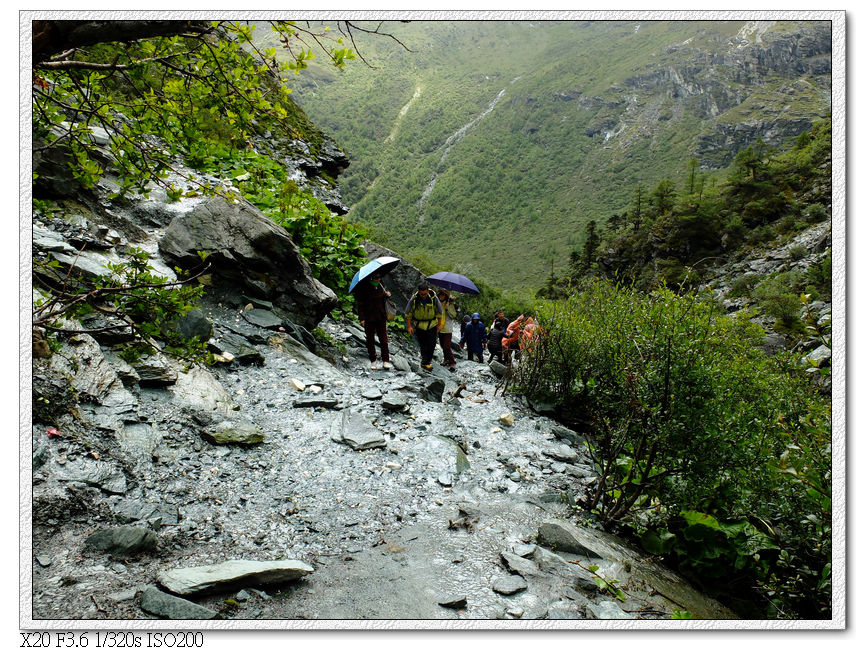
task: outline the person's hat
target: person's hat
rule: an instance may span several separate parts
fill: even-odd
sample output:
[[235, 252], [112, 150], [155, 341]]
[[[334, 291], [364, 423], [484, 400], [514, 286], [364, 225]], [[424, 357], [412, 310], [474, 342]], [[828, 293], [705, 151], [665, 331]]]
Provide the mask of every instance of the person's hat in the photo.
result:
[[480, 320], [480, 316], [479, 313], [476, 312], [472, 314], [472, 320]]
[[495, 315], [499, 315], [500, 314], [504, 315], [504, 310], [502, 309], [497, 309], [495, 313]]

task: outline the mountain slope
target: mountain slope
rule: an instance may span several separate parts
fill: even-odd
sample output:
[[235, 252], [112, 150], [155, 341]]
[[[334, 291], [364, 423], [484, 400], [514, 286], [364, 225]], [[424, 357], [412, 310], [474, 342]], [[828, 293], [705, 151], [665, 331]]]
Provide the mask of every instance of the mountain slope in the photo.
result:
[[706, 173], [727, 166], [737, 152], [761, 138], [778, 147], [808, 128], [815, 118], [828, 113], [830, 82], [830, 27], [828, 22], [511, 22], [457, 21], [384, 24], [413, 51], [406, 52], [390, 39], [366, 38], [356, 44], [373, 69], [357, 63], [340, 75], [316, 66], [300, 77], [294, 95], [313, 120], [345, 147], [353, 161], [340, 180], [352, 219], [373, 227], [377, 239], [404, 254], [422, 257], [435, 267], [453, 267], [499, 286], [537, 286], [554, 258], [562, 258], [581, 243], [584, 225], [592, 218], [602, 223], [613, 213], [624, 209], [637, 182], [652, 188], [661, 178], [681, 179], [692, 156]]

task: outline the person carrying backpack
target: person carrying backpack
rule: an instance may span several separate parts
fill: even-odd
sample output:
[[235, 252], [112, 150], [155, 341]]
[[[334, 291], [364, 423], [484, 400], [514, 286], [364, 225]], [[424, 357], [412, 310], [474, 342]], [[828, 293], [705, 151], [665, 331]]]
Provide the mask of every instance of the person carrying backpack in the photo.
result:
[[467, 346], [468, 359], [471, 361], [476, 354], [478, 363], [483, 363], [483, 349], [487, 340], [486, 329], [478, 313], [473, 313], [470, 322], [466, 327], [460, 341], [460, 347], [463, 348]]
[[406, 322], [409, 335], [416, 336], [419, 344], [421, 356], [421, 366], [424, 370], [431, 371], [432, 367], [431, 363], [434, 353], [437, 340], [437, 335], [444, 325], [445, 314], [441, 303], [438, 298], [430, 293], [430, 285], [422, 282], [418, 287], [417, 291], [408, 301], [405, 311]]
[[452, 345], [452, 332], [451, 319], [456, 318], [457, 312], [449, 292], [446, 289], [442, 288], [438, 290], [437, 296], [443, 307], [444, 313], [444, 324], [438, 333], [438, 337], [443, 353], [443, 357], [442, 366], [448, 366], [451, 372], [456, 371], [456, 362], [453, 354]]
[[499, 310], [496, 314], [496, 318], [490, 330], [488, 337], [488, 344], [487, 348], [490, 354], [490, 357], [487, 363], [491, 363], [495, 357], [500, 363], [504, 363], [502, 341], [505, 335], [509, 322], [504, 316], [503, 310]]

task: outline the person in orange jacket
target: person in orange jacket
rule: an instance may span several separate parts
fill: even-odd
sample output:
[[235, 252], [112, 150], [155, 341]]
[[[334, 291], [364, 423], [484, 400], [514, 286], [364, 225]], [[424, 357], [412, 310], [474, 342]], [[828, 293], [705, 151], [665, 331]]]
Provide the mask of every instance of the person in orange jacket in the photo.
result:
[[504, 337], [502, 340], [502, 347], [505, 361], [509, 362], [511, 358], [511, 352], [515, 350], [517, 355], [519, 350], [519, 339], [521, 334], [522, 326], [525, 321], [525, 316], [521, 314], [512, 322], [508, 326]]

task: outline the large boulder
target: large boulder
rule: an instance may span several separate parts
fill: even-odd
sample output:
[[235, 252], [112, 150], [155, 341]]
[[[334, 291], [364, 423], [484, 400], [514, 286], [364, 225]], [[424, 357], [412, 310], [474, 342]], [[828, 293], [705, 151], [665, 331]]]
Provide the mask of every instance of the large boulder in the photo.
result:
[[194, 209], [173, 219], [159, 243], [160, 250], [168, 261], [185, 269], [200, 266], [198, 251], [206, 251], [211, 264], [209, 282], [215, 292], [236, 290], [239, 285], [246, 294], [270, 301], [290, 313], [294, 321], [309, 329], [314, 328], [328, 312], [337, 305], [336, 295], [312, 276], [309, 266], [285, 229], [273, 222], [246, 200], [240, 199], [234, 204], [222, 197], [215, 197], [197, 205]]

